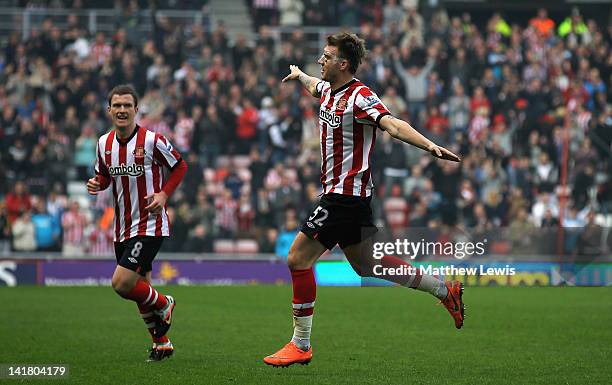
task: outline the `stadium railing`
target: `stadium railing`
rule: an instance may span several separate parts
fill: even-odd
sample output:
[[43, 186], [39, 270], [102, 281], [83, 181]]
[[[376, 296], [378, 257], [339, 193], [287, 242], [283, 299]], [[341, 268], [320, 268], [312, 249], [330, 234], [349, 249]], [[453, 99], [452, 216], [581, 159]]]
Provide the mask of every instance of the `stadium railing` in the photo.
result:
[[[6, 8], [0, 7], [0, 39], [4, 38], [13, 32], [20, 31], [23, 39], [27, 39], [33, 29], [39, 28], [46, 17], [53, 17], [54, 25], [63, 30], [67, 27], [68, 15], [76, 15], [79, 25], [86, 29], [91, 35], [99, 32], [112, 33], [116, 31], [120, 12], [110, 9], [89, 9], [83, 10], [61, 9], [31, 8]], [[209, 21], [209, 15], [206, 10], [183, 10], [161, 9], [156, 11], [156, 16], [165, 16], [175, 25], [186, 25], [199, 24], [206, 27]], [[138, 10], [136, 16], [139, 20], [137, 27], [139, 32], [151, 32], [153, 27], [151, 10]]]

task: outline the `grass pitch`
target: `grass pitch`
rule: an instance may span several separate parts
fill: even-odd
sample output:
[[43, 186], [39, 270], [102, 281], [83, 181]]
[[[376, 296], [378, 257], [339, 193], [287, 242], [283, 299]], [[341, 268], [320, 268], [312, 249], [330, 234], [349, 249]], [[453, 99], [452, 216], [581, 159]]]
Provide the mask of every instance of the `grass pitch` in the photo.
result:
[[[0, 363], [23, 364], [70, 364], [70, 378], [60, 383], [99, 384], [499, 384], [609, 384], [612, 377], [612, 288], [466, 288], [467, 319], [464, 329], [457, 331], [445, 309], [427, 294], [395, 287], [361, 288], [319, 287], [313, 327], [314, 358], [310, 366], [295, 366], [285, 369], [267, 367], [261, 359], [287, 342], [291, 334], [290, 300], [291, 288], [286, 286], [190, 287], [159, 287], [159, 290], [176, 296], [177, 304], [170, 336], [176, 348], [174, 357], [160, 363], [145, 363], [150, 340], [134, 304], [121, 299], [109, 288], [68, 288], [18, 287], [0, 289], [0, 333], [3, 347], [0, 351]], [[22, 381], [0, 380], [4, 383], [41, 383], [37, 380]]]

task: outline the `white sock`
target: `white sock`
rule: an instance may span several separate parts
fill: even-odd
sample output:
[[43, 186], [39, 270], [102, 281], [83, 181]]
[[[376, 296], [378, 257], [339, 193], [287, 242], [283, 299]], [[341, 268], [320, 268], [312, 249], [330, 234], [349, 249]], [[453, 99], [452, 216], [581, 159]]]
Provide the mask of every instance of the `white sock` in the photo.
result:
[[428, 292], [436, 297], [441, 300], [445, 299], [448, 293], [448, 290], [444, 282], [430, 275], [423, 274], [420, 282], [417, 288], [417, 290]]
[[306, 351], [310, 348], [310, 339], [312, 324], [313, 315], [308, 316], [300, 317], [293, 317], [293, 321], [294, 331], [293, 335], [292, 340], [296, 345], [299, 349]]

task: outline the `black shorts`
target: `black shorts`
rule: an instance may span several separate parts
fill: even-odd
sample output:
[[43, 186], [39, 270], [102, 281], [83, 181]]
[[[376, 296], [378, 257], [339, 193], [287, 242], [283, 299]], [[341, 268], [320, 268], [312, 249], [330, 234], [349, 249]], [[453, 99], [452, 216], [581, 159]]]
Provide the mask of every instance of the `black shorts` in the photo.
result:
[[370, 206], [371, 196], [366, 198], [331, 193], [323, 195], [320, 199], [319, 203], [310, 216], [301, 227], [301, 231], [309, 237], [318, 241], [330, 250], [334, 248], [336, 244], [343, 248], [350, 245], [356, 244], [374, 235], [377, 231], [373, 221], [372, 211]]
[[152, 263], [158, 252], [163, 242], [164, 237], [156, 236], [137, 236], [121, 242], [114, 242], [117, 264], [144, 276], [152, 270]]

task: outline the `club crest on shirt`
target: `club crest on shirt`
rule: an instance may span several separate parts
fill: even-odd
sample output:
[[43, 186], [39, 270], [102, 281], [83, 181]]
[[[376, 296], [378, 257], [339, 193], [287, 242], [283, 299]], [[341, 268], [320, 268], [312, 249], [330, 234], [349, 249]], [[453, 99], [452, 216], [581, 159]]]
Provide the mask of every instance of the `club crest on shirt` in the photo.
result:
[[144, 146], [138, 146], [134, 149], [133, 153], [134, 157], [138, 158], [142, 158], [145, 156], [146, 152], [144, 148]]
[[336, 107], [336, 111], [338, 112], [346, 110], [347, 102], [346, 96], [342, 96], [339, 100]]

